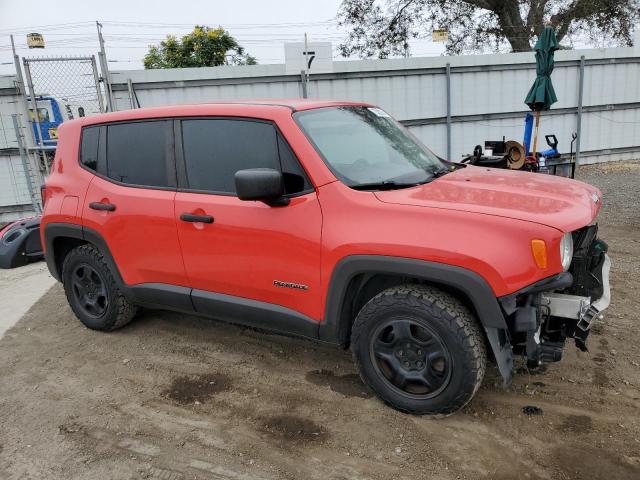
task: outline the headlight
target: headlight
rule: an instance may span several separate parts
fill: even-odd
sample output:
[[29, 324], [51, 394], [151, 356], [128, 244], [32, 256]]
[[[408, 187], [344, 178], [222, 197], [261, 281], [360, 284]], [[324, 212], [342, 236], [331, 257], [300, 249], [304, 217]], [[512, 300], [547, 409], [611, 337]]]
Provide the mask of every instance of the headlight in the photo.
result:
[[573, 255], [573, 238], [571, 233], [567, 233], [563, 235], [560, 244], [560, 257], [562, 266], [564, 271], [567, 271], [570, 267]]

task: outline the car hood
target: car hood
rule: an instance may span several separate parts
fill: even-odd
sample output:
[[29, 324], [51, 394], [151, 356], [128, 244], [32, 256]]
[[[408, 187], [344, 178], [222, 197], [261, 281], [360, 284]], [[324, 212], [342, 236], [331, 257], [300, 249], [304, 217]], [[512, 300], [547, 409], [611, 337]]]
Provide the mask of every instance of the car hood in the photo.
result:
[[375, 192], [376, 197], [382, 202], [462, 211], [500, 216], [533, 222], [553, 227], [564, 232], [569, 232], [591, 223], [598, 213], [602, 202], [600, 192], [597, 188], [578, 181], [549, 175], [471, 166], [467, 166], [420, 186], [406, 189]]

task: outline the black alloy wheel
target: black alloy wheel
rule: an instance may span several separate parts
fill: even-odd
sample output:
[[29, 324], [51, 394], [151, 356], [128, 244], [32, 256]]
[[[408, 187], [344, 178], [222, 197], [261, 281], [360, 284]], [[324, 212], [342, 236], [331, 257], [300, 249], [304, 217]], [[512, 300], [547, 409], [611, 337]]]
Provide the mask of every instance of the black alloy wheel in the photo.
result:
[[399, 410], [407, 413], [436, 415], [453, 413], [469, 402], [479, 388], [486, 369], [487, 353], [484, 333], [480, 324], [473, 314], [458, 297], [430, 285], [416, 284], [404, 284], [387, 288], [369, 300], [358, 312], [351, 331], [350, 346], [362, 380], [386, 403]]
[[70, 306], [74, 313], [86, 327], [96, 330], [109, 331], [119, 328], [129, 323], [135, 316], [138, 307], [126, 298], [120, 289], [114, 275], [114, 271], [100, 251], [94, 245], [84, 244], [78, 246], [66, 254], [62, 266], [62, 280], [66, 296]]
[[108, 295], [105, 283], [98, 272], [88, 264], [83, 263], [76, 266], [72, 272], [71, 285], [74, 297], [78, 304], [84, 311], [88, 315], [98, 318], [105, 314], [109, 303]]
[[384, 377], [391, 387], [406, 395], [419, 399], [436, 397], [448, 384], [451, 376], [452, 366], [452, 358], [446, 346], [434, 330], [409, 318], [392, 318], [378, 326], [371, 338], [370, 350], [373, 364], [377, 371]]

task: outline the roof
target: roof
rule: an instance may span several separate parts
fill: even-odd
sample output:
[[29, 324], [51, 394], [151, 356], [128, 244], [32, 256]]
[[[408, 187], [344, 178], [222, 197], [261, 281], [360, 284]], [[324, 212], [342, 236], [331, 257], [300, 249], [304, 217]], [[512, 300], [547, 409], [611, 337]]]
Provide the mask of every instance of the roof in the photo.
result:
[[281, 112], [283, 108], [293, 112], [319, 108], [350, 105], [355, 106], [371, 106], [370, 104], [359, 102], [337, 101], [305, 99], [253, 99], [249, 100], [235, 100], [210, 103], [183, 105], [175, 105], [127, 110], [120, 111], [86, 117], [79, 120], [83, 125], [97, 124], [106, 122], [152, 118], [205, 115], [241, 115], [245, 112], [247, 116], [259, 116], [264, 115], [268, 118], [270, 113]]
[[263, 105], [284, 106], [289, 108], [294, 111], [308, 110], [310, 109], [328, 107], [342, 105], [365, 105], [361, 102], [342, 101], [330, 100], [306, 99], [295, 98], [293, 99], [261, 99], [241, 100], [225, 102], [219, 102], [223, 104], [233, 103], [231, 104]]

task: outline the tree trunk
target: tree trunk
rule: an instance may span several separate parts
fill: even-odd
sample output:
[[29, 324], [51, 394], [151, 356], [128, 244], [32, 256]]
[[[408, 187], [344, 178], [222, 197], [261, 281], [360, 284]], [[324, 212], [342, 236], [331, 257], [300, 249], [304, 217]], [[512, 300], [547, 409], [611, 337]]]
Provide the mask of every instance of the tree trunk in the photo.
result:
[[532, 47], [530, 43], [530, 38], [526, 38], [523, 36], [527, 34], [527, 32], [523, 30], [519, 33], [517, 32], [509, 33], [505, 31], [505, 35], [507, 40], [510, 44], [513, 52], [524, 52], [531, 51]]
[[510, 44], [513, 52], [518, 52], [531, 51], [531, 46], [530, 42], [532, 33], [530, 28], [526, 24], [520, 13], [519, 0], [494, 1], [494, 6], [493, 11], [498, 17], [498, 22], [503, 33], [507, 40]]

